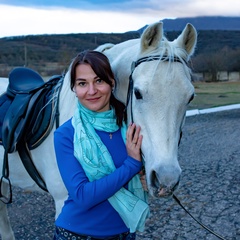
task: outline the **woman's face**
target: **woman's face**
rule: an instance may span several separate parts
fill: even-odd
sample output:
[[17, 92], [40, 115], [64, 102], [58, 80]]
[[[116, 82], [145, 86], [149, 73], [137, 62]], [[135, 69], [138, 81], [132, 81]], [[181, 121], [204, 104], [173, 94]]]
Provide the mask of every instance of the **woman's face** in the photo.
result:
[[77, 96], [81, 104], [88, 109], [93, 111], [100, 112], [106, 111], [110, 109], [111, 86], [104, 81], [104, 80], [99, 78], [93, 70], [91, 66], [88, 64], [81, 64], [76, 67], [76, 76], [74, 89]]

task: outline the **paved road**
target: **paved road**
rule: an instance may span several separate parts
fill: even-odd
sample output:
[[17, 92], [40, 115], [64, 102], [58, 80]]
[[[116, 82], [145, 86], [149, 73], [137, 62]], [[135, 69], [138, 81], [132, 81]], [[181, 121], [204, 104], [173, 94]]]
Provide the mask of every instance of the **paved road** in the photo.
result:
[[[183, 136], [179, 150], [179, 160], [183, 170], [181, 182], [176, 194], [184, 205], [190, 212], [207, 226], [221, 235], [227, 240], [235, 240], [240, 239], [240, 110], [233, 110], [193, 116], [187, 118], [183, 132]], [[201, 239], [214, 240], [218, 238], [209, 233], [192, 220], [178, 205], [172, 198], [168, 199], [150, 199], [151, 211], [151, 217], [147, 223], [145, 232], [138, 235], [138, 240], [196, 240]], [[17, 240], [48, 240], [52, 239], [52, 235], [54, 223], [54, 216], [53, 203], [50, 197], [45, 194], [33, 193], [24, 193], [18, 189], [14, 189], [14, 203], [9, 206], [10, 215]]]

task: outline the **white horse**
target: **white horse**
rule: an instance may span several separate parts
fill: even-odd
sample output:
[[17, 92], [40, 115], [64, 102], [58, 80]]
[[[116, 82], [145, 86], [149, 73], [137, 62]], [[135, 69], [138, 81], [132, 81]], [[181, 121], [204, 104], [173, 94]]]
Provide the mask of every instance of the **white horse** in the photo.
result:
[[5, 92], [7, 84], [8, 84], [8, 79], [6, 78], [0, 78], [0, 95]]
[[[95, 49], [104, 52], [110, 61], [117, 81], [115, 92], [115, 96], [127, 104], [127, 96], [130, 74], [132, 77], [133, 83], [129, 92], [128, 111], [129, 121], [134, 121], [142, 127], [143, 140], [142, 147], [142, 152], [144, 157], [148, 188], [150, 194], [158, 197], [171, 195], [178, 184], [181, 172], [177, 157], [178, 153], [178, 143], [185, 116], [187, 105], [194, 93], [194, 89], [191, 83], [191, 73], [187, 63], [194, 52], [197, 38], [197, 34], [195, 29], [192, 25], [188, 24], [178, 38], [171, 42], [164, 38], [162, 23], [156, 23], [149, 26], [142, 34], [141, 38], [127, 41], [119, 44], [113, 45], [107, 44]], [[56, 163], [53, 145], [53, 129], [47, 139], [38, 147], [31, 152], [35, 165], [46, 184], [48, 190], [55, 202], [56, 212], [56, 217], [59, 215], [64, 201], [67, 197], [67, 192], [61, 179]], [[26, 189], [34, 191], [40, 189], [27, 173], [22, 164], [17, 153], [9, 154], [10, 174], [10, 178], [13, 185]], [[74, 111], [76, 98], [69, 85], [69, 71], [65, 77], [60, 96], [60, 125], [72, 116]], [[8, 219], [6, 205], [0, 202], [0, 232], [3, 240], [11, 240], [15, 238]], [[2, 166], [2, 162], [4, 150], [0, 145], [0, 169]], [[130, 68], [134, 60], [134, 67]]]

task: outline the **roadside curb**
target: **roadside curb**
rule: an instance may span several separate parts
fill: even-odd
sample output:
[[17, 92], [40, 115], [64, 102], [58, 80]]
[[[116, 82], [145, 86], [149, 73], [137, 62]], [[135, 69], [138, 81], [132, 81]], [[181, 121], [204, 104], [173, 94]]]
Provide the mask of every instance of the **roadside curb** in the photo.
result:
[[233, 104], [231, 105], [223, 106], [211, 108], [203, 109], [199, 110], [199, 109], [188, 110], [186, 113], [187, 118], [188, 116], [192, 116], [202, 114], [204, 114], [216, 112], [229, 110], [238, 109], [240, 108], [240, 104]]

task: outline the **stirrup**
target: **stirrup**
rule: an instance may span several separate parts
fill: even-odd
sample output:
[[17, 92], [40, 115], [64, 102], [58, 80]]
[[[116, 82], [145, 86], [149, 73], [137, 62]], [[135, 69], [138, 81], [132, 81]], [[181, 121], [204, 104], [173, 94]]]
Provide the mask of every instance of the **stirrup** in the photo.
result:
[[[0, 180], [0, 201], [1, 201], [6, 204], [8, 204], [12, 203], [12, 188], [11, 184], [10, 179], [3, 176], [2, 176]], [[6, 197], [4, 194], [3, 196], [3, 189], [2, 187], [4, 180], [7, 185], [8, 183], [8, 189]]]

